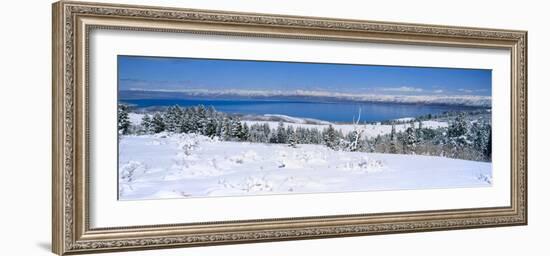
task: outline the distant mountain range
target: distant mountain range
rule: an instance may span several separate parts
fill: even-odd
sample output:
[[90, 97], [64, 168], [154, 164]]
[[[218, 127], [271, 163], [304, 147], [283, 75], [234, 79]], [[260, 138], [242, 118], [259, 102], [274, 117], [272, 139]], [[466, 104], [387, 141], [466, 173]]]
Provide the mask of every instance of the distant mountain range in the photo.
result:
[[119, 100], [146, 99], [172, 99], [199, 98], [222, 99], [246, 99], [269, 100], [290, 100], [313, 101], [344, 101], [367, 102], [392, 103], [423, 104], [452, 105], [461, 106], [484, 107], [491, 107], [491, 96], [467, 95], [442, 95], [438, 94], [428, 95], [387, 95], [375, 94], [345, 93], [325, 91], [314, 91], [300, 90], [288, 91], [272, 90], [268, 91], [258, 90], [238, 90], [234, 89], [220, 90], [195, 89], [179, 90], [161, 90], [132, 89], [119, 91]]

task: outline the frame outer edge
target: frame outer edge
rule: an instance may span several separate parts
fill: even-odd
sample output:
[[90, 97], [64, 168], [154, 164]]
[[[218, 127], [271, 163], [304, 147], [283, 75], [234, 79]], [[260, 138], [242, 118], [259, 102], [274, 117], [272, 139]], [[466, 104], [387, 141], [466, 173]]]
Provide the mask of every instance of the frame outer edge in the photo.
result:
[[62, 20], [63, 14], [63, 2], [52, 3], [52, 99], [52, 169], [52, 240], [51, 250], [54, 254], [62, 255], [65, 253], [64, 242], [64, 228], [63, 185], [63, 147], [64, 122], [63, 113], [64, 106], [63, 101], [63, 47], [63, 24]]
[[[527, 31], [500, 30], [415, 24], [356, 21], [320, 18], [246, 13], [236, 13], [148, 6], [114, 5], [85, 2], [71, 2], [62, 0], [53, 4], [52, 9], [52, 117], [52, 202], [52, 251], [59, 255], [99, 252], [170, 248], [226, 244], [292, 240], [410, 232], [445, 230], [518, 225], [527, 225], [527, 67]], [[182, 235], [132, 238], [128, 237], [96, 238], [83, 239], [75, 227], [78, 223], [77, 217], [79, 195], [75, 189], [78, 185], [79, 169], [75, 160], [78, 140], [78, 109], [74, 106], [79, 103], [75, 96], [78, 92], [77, 74], [78, 48], [73, 36], [78, 30], [74, 18], [79, 16], [88, 14], [127, 18], [132, 17], [152, 19], [164, 18], [189, 20], [201, 23], [212, 22], [223, 24], [234, 24], [260, 26], [275, 26], [304, 29], [337, 30], [354, 32], [373, 31], [383, 34], [394, 33], [406, 33], [410, 36], [419, 34], [437, 38], [458, 39], [463, 38], [498, 40], [514, 44], [517, 50], [518, 64], [513, 66], [517, 73], [518, 99], [516, 109], [520, 115], [516, 123], [519, 130], [519, 147], [525, 154], [517, 156], [518, 179], [515, 183], [519, 190], [516, 199], [523, 203], [507, 216], [467, 216], [438, 220], [415, 220], [391, 223], [377, 223], [366, 225], [355, 224], [346, 226], [302, 228], [289, 228], [278, 230], [227, 232], [189, 236]], [[409, 37], [408, 41], [416, 41]]]
[[528, 225], [529, 220], [528, 211], [528, 161], [528, 125], [529, 127], [528, 120], [528, 90], [528, 83], [529, 85], [528, 77], [528, 38], [528, 31], [523, 31], [524, 44], [523, 51], [523, 71], [522, 69], [523, 77], [522, 79], [523, 85], [522, 87], [524, 96], [524, 104], [522, 107], [524, 120], [521, 120], [524, 122], [523, 131], [524, 149], [523, 162], [524, 174], [523, 181], [524, 191], [523, 195], [524, 209], [524, 216], [523, 225]]

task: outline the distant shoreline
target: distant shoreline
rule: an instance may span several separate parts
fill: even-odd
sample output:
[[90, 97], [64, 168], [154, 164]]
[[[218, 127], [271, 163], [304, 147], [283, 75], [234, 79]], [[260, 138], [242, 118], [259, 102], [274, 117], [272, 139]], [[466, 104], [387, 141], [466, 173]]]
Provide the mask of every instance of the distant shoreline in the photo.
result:
[[400, 121], [404, 118], [415, 118], [423, 116], [438, 116], [456, 112], [490, 112], [491, 108], [479, 107], [434, 105], [391, 103], [381, 103], [377, 102], [371, 103], [344, 102], [329, 104], [322, 102], [273, 101], [267, 102], [255, 100], [225, 100], [211, 99], [203, 100], [195, 99], [191, 100], [183, 99], [145, 99], [141, 100], [120, 100], [120, 103], [130, 106], [136, 112], [148, 113], [163, 111], [170, 106], [190, 107], [202, 105], [208, 107], [212, 107], [218, 111], [246, 120], [267, 121], [287, 121], [291, 119], [300, 119], [301, 123], [319, 124], [324, 122], [337, 123], [349, 123], [356, 122], [361, 111], [361, 123]]
[[305, 102], [309, 103], [338, 104], [343, 102], [367, 103], [424, 105], [470, 107], [491, 107], [491, 96], [467, 95], [394, 95], [355, 94], [319, 91], [274, 92], [252, 91], [196, 91], [192, 90], [186, 91], [146, 90], [133, 89], [135, 90], [120, 90], [118, 95], [120, 101], [137, 100], [205, 100], [228, 101], [247, 101], [254, 100], [268, 102]]

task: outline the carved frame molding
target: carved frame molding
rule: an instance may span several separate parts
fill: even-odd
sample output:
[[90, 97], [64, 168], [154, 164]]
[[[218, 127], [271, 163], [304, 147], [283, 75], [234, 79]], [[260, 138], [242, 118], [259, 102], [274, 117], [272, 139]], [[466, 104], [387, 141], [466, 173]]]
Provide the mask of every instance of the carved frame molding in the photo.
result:
[[[138, 6], [117, 5], [62, 1], [53, 4], [53, 147], [53, 251], [59, 254], [206, 245], [378, 234], [519, 225], [527, 225], [527, 31], [519, 31], [366, 21], [229, 12]], [[511, 49], [512, 57], [512, 136], [512, 181], [511, 206], [490, 208], [332, 216], [317, 216], [297, 218], [166, 225], [139, 227], [121, 227], [105, 229], [91, 229], [88, 224], [87, 166], [88, 122], [87, 118], [88, 60], [88, 36], [93, 29], [103, 29], [198, 33], [261, 37], [295, 38], [311, 40], [337, 40], [466, 47]]]

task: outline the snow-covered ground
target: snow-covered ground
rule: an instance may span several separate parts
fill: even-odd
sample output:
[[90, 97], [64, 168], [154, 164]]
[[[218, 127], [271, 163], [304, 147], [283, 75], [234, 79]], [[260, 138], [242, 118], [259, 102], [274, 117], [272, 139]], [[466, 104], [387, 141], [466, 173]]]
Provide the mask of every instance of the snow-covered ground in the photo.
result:
[[[254, 118], [267, 118], [268, 120], [262, 120], [263, 121], [273, 121], [275, 120], [270, 120], [268, 119], [279, 119], [280, 121], [293, 123], [302, 124], [331, 124], [330, 122], [317, 119], [307, 118], [301, 118], [284, 115], [278, 114], [265, 114], [261, 116], [257, 116]], [[248, 120], [249, 119], [243, 118], [244, 120]]]
[[[356, 125], [352, 124], [331, 124], [337, 130], [339, 130], [346, 134], [355, 130], [356, 128], [363, 131], [362, 136], [366, 136], [368, 138], [372, 138], [380, 135], [391, 134], [392, 125], [384, 125], [379, 123], [377, 124], [360, 124]], [[297, 127], [312, 128], [316, 128], [320, 131], [329, 126], [329, 124], [312, 124], [296, 123], [284, 122], [285, 128], [289, 126]], [[430, 121], [423, 121], [422, 124], [424, 128], [430, 128], [434, 129], [448, 126], [448, 122]], [[258, 123], [259, 124], [267, 123], [271, 129], [276, 129], [279, 123], [274, 121], [245, 121], [247, 120], [241, 122], [243, 122], [250, 126], [250, 125]], [[405, 131], [409, 127], [411, 127], [411, 124], [395, 124], [396, 132], [401, 132]], [[418, 122], [415, 122], [415, 127], [419, 126]]]
[[280, 144], [268, 144], [237, 142], [224, 142], [193, 134], [173, 134], [162, 133], [153, 135], [137, 135], [121, 136], [119, 151], [119, 199], [124, 200], [217, 196], [274, 194], [336, 192], [471, 187], [491, 186], [491, 163], [459, 160], [440, 157], [334, 151], [322, 145], [299, 145], [295, 148]]
[[410, 117], [406, 117], [402, 118], [394, 119], [396, 121], [405, 122], [409, 122], [414, 120], [416, 118]]

